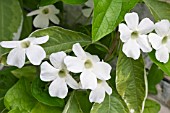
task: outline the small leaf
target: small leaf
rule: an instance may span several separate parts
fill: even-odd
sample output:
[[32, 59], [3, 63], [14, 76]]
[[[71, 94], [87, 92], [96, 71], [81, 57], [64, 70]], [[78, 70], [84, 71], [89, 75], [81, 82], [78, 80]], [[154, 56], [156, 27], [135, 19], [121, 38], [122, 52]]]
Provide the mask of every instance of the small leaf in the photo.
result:
[[8, 66], [7, 62], [7, 58], [8, 54], [6, 53], [1, 55], [0, 56], [0, 64], [5, 65], [3, 66]]
[[62, 113], [62, 109], [57, 107], [48, 106], [41, 103], [37, 103], [35, 107], [34, 107], [30, 113]]
[[4, 101], [4, 97], [6, 93], [17, 81], [17, 80], [13, 75], [11, 72], [11, 71], [17, 69], [15, 67], [11, 67], [0, 71], [0, 111], [4, 111], [3, 110], [5, 111]]
[[150, 58], [152, 61], [153, 62], [163, 71], [168, 75], [170, 76], [170, 60], [166, 63], [165, 64], [158, 61], [155, 56], [155, 51], [153, 51], [148, 54]]
[[92, 108], [90, 113], [129, 113], [129, 111], [126, 104], [125, 103], [120, 96], [116, 91], [117, 90], [113, 90], [113, 93], [109, 96], [110, 95], [106, 95], [105, 99], [101, 104], [95, 103]]
[[29, 81], [28, 81], [23, 78], [22, 78], [10, 89], [9, 89], [4, 98], [4, 102], [6, 107], [8, 110], [18, 109], [22, 112], [20, 113], [30, 113], [31, 109], [35, 106], [36, 100], [32, 97], [31, 93], [30, 86], [31, 85]]
[[35, 78], [37, 74], [37, 70], [35, 66], [25, 66], [25, 67], [11, 71], [11, 73], [17, 77], [17, 78], [21, 78], [24, 77], [31, 81], [35, 79], [33, 78]]
[[92, 105], [89, 101], [88, 96], [89, 96], [87, 92], [83, 91], [73, 91], [64, 109], [63, 113], [89, 113]]
[[145, 108], [143, 113], [159, 113], [161, 107], [160, 104], [159, 104], [156, 102], [152, 100], [148, 99], [147, 99], [145, 104]]
[[136, 4], [139, 1], [137, 0], [94, 0], [94, 15], [92, 27], [92, 38], [93, 42], [100, 40], [103, 37], [112, 32], [123, 19], [125, 14], [131, 10]]
[[22, 113], [22, 111], [21, 111], [17, 108], [11, 110], [7, 113]]
[[46, 83], [42, 81], [37, 77], [33, 82], [32, 85], [32, 94], [38, 101], [43, 103], [44, 104], [51, 106], [55, 106], [62, 107], [64, 106], [64, 100], [56, 97], [51, 97], [48, 92], [48, 89], [45, 89], [47, 84]]
[[69, 4], [82, 4], [86, 2], [88, 0], [62, 0], [64, 3]]
[[62, 51], [71, 51], [72, 47], [72, 45], [76, 43], [80, 43], [82, 47], [83, 46], [90, 44], [91, 44], [91, 40], [89, 36], [86, 35], [79, 32], [77, 32], [61, 28], [62, 27], [49, 27], [49, 28], [38, 30], [32, 33], [30, 36], [34, 36], [38, 37], [42, 36], [49, 35], [50, 38], [48, 42], [42, 45], [44, 48], [48, 56], [49, 55], [52, 53]]
[[122, 51], [120, 51], [118, 60], [116, 70], [116, 87], [119, 93], [126, 103], [129, 109], [129, 111], [134, 111], [134, 113], [139, 113], [143, 112], [145, 100], [147, 95], [147, 80], [144, 68], [144, 65], [142, 57], [141, 56], [138, 60], [134, 60], [131, 58], [126, 57]]
[[[19, 39], [21, 32], [22, 28], [23, 20], [22, 10], [18, 1], [19, 0], [0, 0], [0, 42], [3, 41], [10, 41], [14, 39]], [[7, 52], [7, 49], [3, 49], [0, 45], [0, 56], [6, 52]]]
[[159, 0], [143, 0], [150, 10], [156, 20], [167, 19], [170, 21], [170, 15], [169, 17], [170, 13], [170, 4], [165, 2], [163, 2]]
[[148, 91], [151, 93], [157, 94], [157, 92], [156, 85], [163, 79], [164, 75], [163, 71], [158, 68], [155, 64], [152, 64], [152, 66], [149, 72], [147, 77], [148, 79]]

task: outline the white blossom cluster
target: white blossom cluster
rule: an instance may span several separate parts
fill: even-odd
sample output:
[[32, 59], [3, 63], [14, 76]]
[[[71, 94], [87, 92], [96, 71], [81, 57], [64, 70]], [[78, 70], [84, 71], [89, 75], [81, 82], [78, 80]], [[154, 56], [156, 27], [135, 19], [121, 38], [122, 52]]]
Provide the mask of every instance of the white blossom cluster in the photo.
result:
[[[164, 20], [166, 19], [160, 21], [155, 24], [148, 18], [145, 18], [139, 22], [139, 17], [137, 13], [133, 12], [134, 13], [128, 13], [126, 14], [124, 19], [125, 19], [126, 24], [123, 23], [119, 24], [119, 28], [120, 36], [121, 41], [124, 42], [122, 50], [128, 58], [129, 57], [130, 57], [136, 60], [137, 59], [140, 57], [140, 50], [147, 53], [152, 51], [152, 47], [153, 48], [156, 50], [155, 55], [157, 60], [164, 63], [167, 63], [169, 59], [170, 47], [170, 23], [168, 20]], [[154, 29], [155, 32], [151, 33]]]
[[[50, 60], [51, 64], [50, 64], [46, 61], [41, 64], [41, 72], [40, 77], [42, 81], [48, 81], [46, 82], [52, 81], [49, 87], [49, 94], [53, 97], [65, 98], [66, 97], [68, 92], [68, 88], [67, 85], [74, 89], [90, 89], [91, 91], [89, 98], [90, 102], [94, 102], [99, 103], [103, 102], [105, 96], [105, 92], [110, 95], [112, 91], [111, 87], [107, 84], [106, 80], [110, 79], [111, 77], [110, 75], [111, 67], [110, 65], [100, 60], [97, 55], [92, 55], [89, 53], [85, 52], [82, 48], [79, 43], [77, 43], [73, 45], [73, 51], [76, 56], [67, 56], [63, 51], [51, 54], [50, 56]], [[76, 73], [80, 73], [80, 83], [77, 83], [69, 73], [69, 72]]]
[[[65, 52], [61, 51], [62, 52], [52, 53], [49, 58], [51, 63], [51, 64], [46, 61], [41, 64], [42, 60], [46, 57], [46, 53], [42, 47], [38, 44], [43, 44], [49, 40], [49, 36], [45, 36], [37, 38], [33, 37], [30, 37], [20, 41], [1, 41], [0, 45], [5, 48], [13, 48], [9, 53], [7, 57], [7, 64], [9, 65], [18, 66], [16, 67], [21, 68], [24, 66], [25, 62], [26, 56], [33, 65], [41, 65], [40, 79], [43, 81], [47, 82], [51, 82], [50, 86], [49, 87], [49, 92], [50, 96], [55, 97], [63, 98], [67, 97], [68, 89], [67, 85], [73, 89], [90, 89], [91, 91], [89, 98], [90, 102], [94, 102], [99, 103], [103, 102], [103, 101], [105, 97], [105, 92], [110, 95], [111, 95], [112, 91], [111, 87], [107, 84], [106, 80], [108, 80], [111, 78], [110, 74], [111, 70], [111, 66], [107, 63], [100, 61], [99, 57], [95, 55], [91, 55], [90, 53], [85, 52], [82, 48], [79, 43], [74, 44], [72, 50], [73, 48], [73, 51], [76, 56], [67, 56]], [[80, 83], [77, 83], [69, 73], [69, 72], [76, 73], [80, 73]]]

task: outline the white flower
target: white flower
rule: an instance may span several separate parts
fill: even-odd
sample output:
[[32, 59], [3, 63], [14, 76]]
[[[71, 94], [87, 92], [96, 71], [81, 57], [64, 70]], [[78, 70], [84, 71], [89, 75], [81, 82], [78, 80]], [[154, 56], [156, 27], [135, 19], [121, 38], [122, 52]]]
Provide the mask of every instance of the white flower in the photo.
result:
[[91, 14], [93, 10], [94, 6], [93, 0], [89, 0], [84, 4], [89, 8], [82, 9], [82, 12], [85, 17], [89, 17]]
[[161, 21], [156, 23], [155, 26], [155, 30], [157, 34], [153, 33], [150, 33], [148, 37], [149, 37], [149, 40], [152, 46], [156, 51], [155, 55], [157, 60], [164, 63], [168, 62], [169, 58], [170, 48], [170, 24], [168, 20], [161, 20]]
[[127, 13], [125, 16], [125, 20], [127, 25], [126, 25], [123, 23], [119, 24], [120, 39], [124, 42], [123, 49], [123, 51], [127, 57], [130, 57], [134, 59], [138, 59], [140, 56], [140, 49], [144, 52], [148, 52], [152, 51], [152, 49], [149, 43], [148, 38], [146, 34], [150, 32], [154, 29], [154, 23], [148, 18], [144, 18], [139, 24], [139, 19], [138, 14], [133, 12], [134, 13]]
[[90, 94], [89, 98], [90, 102], [94, 102], [99, 103], [103, 102], [105, 97], [105, 92], [109, 95], [113, 94], [112, 93], [112, 88], [108, 85], [106, 81], [104, 81], [98, 80], [97, 87], [93, 90], [90, 92]]
[[78, 57], [67, 56], [64, 60], [64, 61], [66, 65], [68, 70], [75, 73], [79, 73], [82, 72], [80, 76], [80, 81], [83, 89], [95, 89], [97, 86], [97, 78], [103, 80], [107, 80], [111, 78], [110, 76], [111, 66], [108, 64], [104, 62], [100, 62], [100, 60], [97, 55], [92, 55], [88, 53], [83, 50], [79, 43], [77, 43], [73, 45], [73, 50], [74, 54]]
[[13, 49], [9, 52], [9, 53], [7, 57], [7, 64], [10, 65], [17, 66], [19, 68], [23, 67], [25, 63], [25, 53], [30, 62], [34, 65], [40, 65], [40, 64], [45, 57], [46, 57], [46, 53], [42, 47], [38, 45], [41, 44], [45, 43], [49, 40], [49, 36], [45, 36], [43, 37], [36, 38], [34, 37], [30, 37], [20, 41], [2, 41], [0, 44], [2, 47], [7, 48], [15, 48]]
[[53, 97], [65, 98], [67, 96], [68, 90], [67, 86], [68, 84], [71, 88], [76, 89], [80, 88], [79, 87], [78, 83], [75, 81], [69, 73], [69, 72], [66, 67], [64, 63], [64, 59], [66, 56], [67, 55], [63, 52], [56, 52], [58, 53], [54, 53], [50, 55], [50, 61], [52, 65], [51, 65], [47, 62], [43, 62], [41, 65], [41, 69], [40, 78], [42, 81], [46, 81], [47, 82], [52, 81], [52, 82], [49, 87], [49, 94]]
[[37, 15], [33, 21], [33, 25], [38, 28], [43, 28], [48, 27], [49, 23], [49, 20], [56, 24], [59, 24], [59, 20], [60, 22], [59, 18], [54, 14], [59, 14], [59, 10], [57, 9], [56, 8], [54, 5], [50, 5], [42, 7], [41, 7], [37, 10], [35, 10], [27, 14], [27, 16], [30, 16]]

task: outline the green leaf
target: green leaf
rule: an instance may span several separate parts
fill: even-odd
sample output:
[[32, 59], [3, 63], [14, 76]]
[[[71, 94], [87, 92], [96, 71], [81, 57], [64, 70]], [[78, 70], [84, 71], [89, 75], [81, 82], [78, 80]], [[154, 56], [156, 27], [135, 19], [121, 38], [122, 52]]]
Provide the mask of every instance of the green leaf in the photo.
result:
[[6, 53], [1, 55], [0, 56], [0, 64], [5, 65], [3, 66], [8, 66], [7, 61], [7, 57], [8, 53]]
[[32, 85], [32, 94], [38, 101], [43, 103], [44, 104], [51, 106], [55, 106], [62, 107], [64, 106], [64, 100], [56, 97], [51, 97], [48, 92], [47, 86], [46, 86], [47, 84], [46, 83], [42, 81], [37, 77], [33, 82]]
[[6, 110], [5, 109], [4, 102], [4, 97], [6, 93], [17, 81], [17, 80], [10, 71], [15, 69], [17, 68], [11, 67], [0, 71], [0, 111]]
[[64, 109], [63, 113], [90, 113], [90, 111], [92, 104], [90, 103], [88, 98], [89, 94], [87, 92], [83, 91], [73, 91]]
[[156, 85], [163, 79], [164, 75], [163, 71], [158, 68], [155, 64], [152, 64], [152, 66], [147, 76], [148, 80], [148, 90], [150, 93], [157, 94], [157, 92]]
[[22, 113], [22, 111], [21, 111], [17, 108], [11, 110], [7, 113]]
[[27, 12], [23, 10], [24, 15], [23, 28], [22, 30], [20, 39], [24, 39], [27, 38], [32, 31], [32, 23], [33, 21], [31, 16], [26, 16], [27, 14]]
[[170, 15], [169, 17], [170, 13], [170, 4], [165, 2], [163, 2], [159, 0], [143, 0], [147, 6], [150, 10], [156, 20], [167, 19], [170, 21]]
[[33, 78], [35, 78], [37, 74], [37, 70], [35, 66], [25, 66], [25, 67], [11, 71], [11, 73], [17, 77], [17, 78], [21, 78], [24, 77], [29, 80], [31, 81], [35, 79]]
[[40, 2], [40, 6], [44, 6], [53, 4], [61, 0], [41, 0]]
[[160, 109], [161, 106], [159, 106], [161, 105], [156, 102], [152, 100], [148, 99], [147, 99], [145, 104], [145, 108], [143, 113], [159, 113]]
[[15, 78], [11, 72], [12, 70], [17, 69], [15, 67], [11, 67], [0, 71], [0, 98], [1, 98], [5, 95], [8, 90], [9, 89], [15, 84], [17, 80], [16, 77]]
[[22, 112], [20, 113], [30, 113], [31, 109], [35, 106], [36, 100], [32, 97], [30, 87], [30, 82], [23, 78], [21, 79], [10, 89], [8, 91], [5, 96], [4, 101], [5, 105], [9, 110], [18, 109]]
[[[22, 9], [21, 11], [20, 5], [18, 1], [19, 0], [0, 0], [0, 41], [9, 41], [15, 39], [19, 39], [21, 33], [23, 21]], [[0, 56], [6, 52], [8, 50], [6, 49], [2, 49], [4, 48], [0, 47]]]
[[34, 107], [30, 113], [62, 113], [62, 109], [57, 107], [48, 106], [41, 103], [37, 103], [35, 107]]
[[137, 0], [94, 0], [94, 14], [92, 28], [92, 38], [93, 42], [100, 40], [102, 38], [113, 31], [117, 26], [123, 19], [125, 14], [131, 10], [136, 4], [139, 1]]
[[39, 7], [39, 4], [40, 0], [19, 0], [22, 7], [30, 9], [35, 10]]
[[108, 54], [108, 48], [104, 45], [100, 43], [96, 43], [89, 45], [86, 49], [86, 51], [94, 55], [97, 55], [100, 59], [104, 59], [106, 54], [107, 52]]
[[153, 51], [149, 53], [149, 56], [152, 61], [153, 62], [163, 71], [168, 75], [170, 76], [170, 60], [166, 63], [165, 64], [158, 61], [155, 56], [155, 51]]
[[49, 35], [50, 38], [48, 42], [42, 45], [44, 48], [48, 56], [49, 55], [52, 53], [60, 51], [71, 51], [72, 47], [72, 45], [76, 43], [80, 43], [82, 47], [83, 46], [87, 45], [91, 43], [91, 41], [90, 37], [84, 34], [77, 32], [61, 28], [62, 27], [49, 27], [49, 28], [38, 30], [32, 33], [30, 36], [34, 36], [38, 37], [42, 36]]
[[145, 101], [147, 94], [147, 81], [146, 74], [144, 69], [144, 65], [142, 57], [141, 56], [138, 60], [134, 60], [131, 58], [126, 57], [122, 51], [120, 51], [118, 60], [116, 70], [116, 85], [118, 92], [122, 97], [128, 106], [129, 110], [129, 111], [133, 111], [134, 109], [134, 113], [141, 113], [143, 110]]
[[64, 3], [69, 4], [82, 4], [86, 2], [88, 0], [62, 0]]
[[92, 108], [90, 113], [129, 113], [129, 111], [125, 103], [120, 96], [116, 91], [116, 90], [115, 88], [110, 96], [108, 95], [106, 95], [105, 99], [101, 104], [95, 103]]

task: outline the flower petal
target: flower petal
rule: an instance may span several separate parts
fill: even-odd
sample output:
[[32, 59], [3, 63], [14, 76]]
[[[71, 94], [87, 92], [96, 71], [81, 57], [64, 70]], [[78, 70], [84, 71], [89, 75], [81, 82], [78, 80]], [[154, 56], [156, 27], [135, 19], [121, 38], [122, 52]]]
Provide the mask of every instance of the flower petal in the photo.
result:
[[82, 12], [85, 17], [89, 17], [91, 14], [93, 10], [92, 8], [85, 8], [87, 9], [82, 9]]
[[5, 48], [13, 48], [21, 46], [20, 45], [20, 41], [2, 41], [1, 43], [0, 41], [0, 45]]
[[90, 71], [86, 70], [85, 70], [81, 73], [80, 77], [81, 85], [82, 85], [82, 89], [89, 89], [94, 90], [97, 86], [97, 79], [95, 75]]
[[161, 46], [162, 44], [162, 38], [156, 34], [155, 33], [151, 33], [148, 35], [149, 41], [154, 49], [158, 50]]
[[161, 48], [156, 51], [155, 56], [156, 54], [156, 59], [159, 61], [164, 63], [168, 62], [169, 58], [169, 55], [168, 48], [167, 48], [164, 46], [161, 47]]
[[53, 23], [58, 24], [59, 24], [60, 20], [59, 19], [56, 15], [52, 14], [48, 16], [50, 17], [49, 18]]
[[26, 54], [30, 62], [34, 65], [40, 65], [40, 64], [45, 57], [46, 57], [46, 53], [42, 47], [38, 45], [29, 45], [31, 46], [26, 49]]
[[50, 8], [50, 13], [55, 14], [59, 14], [60, 11], [53, 5], [49, 5], [46, 7]]
[[81, 59], [86, 59], [86, 53], [85, 52], [79, 43], [75, 43], [77, 44], [74, 44], [72, 49], [75, 55]]
[[16, 48], [12, 49], [9, 53], [7, 57], [7, 64], [10, 65], [17, 66], [19, 68], [23, 67], [25, 63], [25, 49], [19, 48]]
[[67, 96], [68, 90], [66, 83], [64, 78], [61, 78], [60, 77], [56, 78], [50, 85], [49, 88], [49, 92], [50, 96], [54, 97], [65, 98]]
[[108, 85], [106, 81], [104, 81], [103, 80], [102, 85], [104, 88], [107, 94], [110, 95], [112, 94], [112, 88]]
[[50, 55], [50, 61], [55, 68], [59, 69], [63, 68], [64, 64], [64, 58], [66, 57], [66, 53], [62, 51], [61, 52], [53, 53]]
[[34, 26], [38, 28], [44, 28], [48, 27], [49, 23], [49, 21], [48, 17], [42, 14], [38, 15], [34, 18], [33, 23]]
[[130, 57], [136, 60], [137, 59], [140, 57], [140, 50], [139, 46], [136, 41], [136, 40], [129, 39], [126, 43], [124, 43], [123, 47], [123, 51], [127, 57]]
[[96, 55], [91, 55], [90, 53], [86, 52], [85, 51], [87, 58], [91, 59], [93, 63], [98, 62], [100, 61], [99, 57]]
[[97, 88], [91, 91], [90, 94], [89, 98], [90, 102], [100, 103], [104, 101], [105, 95], [105, 91], [103, 87], [97, 87]]
[[125, 16], [125, 20], [126, 22], [128, 27], [132, 30], [136, 30], [139, 23], [139, 18], [137, 13], [133, 12], [134, 13], [127, 13]]
[[36, 15], [41, 13], [41, 10], [35, 10], [27, 14], [27, 16], [31, 16]]
[[79, 84], [75, 81], [71, 75], [67, 75], [66, 79], [66, 83], [73, 89], [79, 89]]
[[139, 35], [139, 39], [138, 37], [137, 42], [139, 45], [139, 46], [143, 52], [151, 52], [152, 50], [151, 46], [148, 40], [147, 35]]
[[57, 78], [57, 74], [59, 70], [56, 69], [52, 66], [46, 61], [42, 63], [41, 66], [40, 79], [43, 81], [51, 81], [56, 79]]
[[32, 37], [30, 37], [26, 39], [23, 40], [28, 40], [33, 44], [41, 44], [45, 43], [49, 40], [49, 36], [47, 35], [45, 36], [36, 38]]
[[68, 70], [72, 72], [77, 73], [82, 72], [84, 68], [84, 62], [76, 57], [68, 56], [66, 56], [64, 60], [64, 62]]
[[107, 80], [111, 78], [110, 74], [111, 70], [111, 66], [107, 63], [103, 62], [98, 62], [93, 66], [93, 70], [92, 70], [98, 79], [105, 80]]
[[170, 29], [169, 21], [167, 20], [161, 20], [161, 21], [156, 23], [155, 25], [155, 29], [156, 33], [160, 36], [164, 36], [163, 37], [168, 34], [168, 33]]
[[127, 42], [131, 36], [131, 32], [129, 28], [123, 23], [119, 24], [119, 26], [120, 38], [122, 41], [123, 42]]
[[170, 40], [169, 38], [166, 44], [167, 49], [168, 47], [169, 53], [170, 51]]
[[152, 31], [153, 31], [154, 27], [154, 23], [148, 18], [144, 18], [140, 23], [138, 27], [138, 29], [141, 35], [142, 34], [146, 34]]

